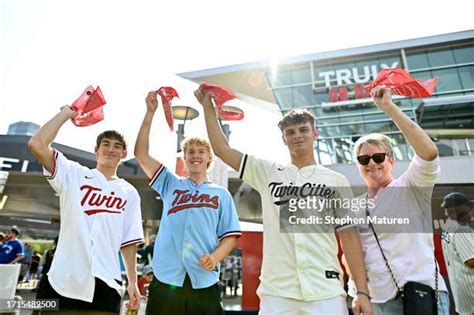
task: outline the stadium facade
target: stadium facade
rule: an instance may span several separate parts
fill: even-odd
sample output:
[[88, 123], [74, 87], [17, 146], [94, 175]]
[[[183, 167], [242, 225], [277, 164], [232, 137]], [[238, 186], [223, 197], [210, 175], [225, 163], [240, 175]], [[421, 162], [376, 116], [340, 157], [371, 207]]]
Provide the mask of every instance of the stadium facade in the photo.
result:
[[181, 77], [197, 82], [208, 82], [223, 85], [240, 94], [246, 102], [258, 104], [272, 103], [277, 105], [283, 113], [295, 108], [303, 108], [315, 113], [319, 139], [315, 142], [316, 162], [344, 172], [352, 182], [362, 183], [353, 165], [354, 159], [352, 152], [354, 143], [361, 135], [376, 132], [389, 135], [393, 140], [397, 160], [401, 161], [399, 170], [405, 169], [405, 163], [411, 159], [414, 153], [392, 121], [374, 105], [363, 86], [370, 83], [382, 68], [402, 67], [418, 80], [436, 77], [438, 81], [434, 96], [421, 99], [394, 96], [395, 101], [408, 116], [422, 126], [436, 142], [440, 152], [442, 168], [450, 171], [442, 175], [441, 184], [472, 184], [474, 177], [474, 30], [400, 41], [285, 58], [277, 62], [257, 62], [182, 73]]

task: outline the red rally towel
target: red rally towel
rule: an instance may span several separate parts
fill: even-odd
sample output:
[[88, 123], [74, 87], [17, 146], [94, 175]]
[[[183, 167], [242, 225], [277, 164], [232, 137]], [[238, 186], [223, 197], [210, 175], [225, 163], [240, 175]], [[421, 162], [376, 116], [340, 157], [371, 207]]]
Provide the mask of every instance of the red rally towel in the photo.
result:
[[83, 127], [84, 126], [89, 126], [101, 121], [104, 119], [103, 107], [106, 103], [105, 99], [101, 91], [99, 85], [96, 90], [92, 86], [88, 86], [84, 91], [79, 97], [70, 107], [79, 114], [71, 120], [74, 124], [74, 125]]
[[217, 106], [217, 110], [220, 117], [224, 120], [243, 120], [244, 116], [243, 112], [239, 112], [228, 110], [222, 108], [225, 103], [230, 100], [237, 98], [234, 92], [224, 87], [214, 84], [207, 83], [203, 83], [201, 86], [214, 100]]
[[173, 131], [174, 130], [173, 125], [174, 120], [173, 119], [171, 108], [171, 104], [172, 100], [175, 96], [176, 97], [180, 98], [177, 92], [174, 88], [170, 87], [162, 87], [156, 91], [161, 97], [164, 112], [166, 119], [166, 120], [171, 131]]
[[391, 89], [392, 94], [402, 95], [408, 97], [419, 98], [428, 97], [432, 95], [435, 89], [437, 82], [436, 78], [420, 81], [417, 80], [404, 70], [400, 68], [392, 68], [388, 69], [382, 69], [378, 74], [375, 80], [371, 84], [364, 86], [369, 94], [376, 87], [383, 85]]

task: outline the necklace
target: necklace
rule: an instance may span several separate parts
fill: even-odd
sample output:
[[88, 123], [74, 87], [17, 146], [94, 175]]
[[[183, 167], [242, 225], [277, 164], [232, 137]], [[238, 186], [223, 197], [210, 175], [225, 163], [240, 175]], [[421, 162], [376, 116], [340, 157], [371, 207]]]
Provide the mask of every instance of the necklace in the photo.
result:
[[312, 178], [315, 173], [317, 169], [317, 165], [316, 164], [312, 164], [314, 165], [309, 165], [304, 167], [312, 166], [313, 168], [313, 169], [309, 175], [304, 175], [303, 173], [305, 172], [301, 172], [301, 169], [298, 169], [298, 175], [306, 179], [308, 179]]

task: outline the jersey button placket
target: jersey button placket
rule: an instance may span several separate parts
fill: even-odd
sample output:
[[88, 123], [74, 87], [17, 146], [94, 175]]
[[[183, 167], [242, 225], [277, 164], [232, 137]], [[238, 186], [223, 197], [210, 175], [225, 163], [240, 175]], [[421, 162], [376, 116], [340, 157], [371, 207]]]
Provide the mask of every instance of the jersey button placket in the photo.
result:
[[[307, 270], [310, 266], [307, 264], [309, 263], [307, 255], [306, 246], [309, 246], [311, 244], [305, 244], [307, 238], [305, 233], [295, 233], [294, 236], [295, 256], [296, 256], [297, 271], [301, 292], [303, 299], [308, 298], [309, 291], [307, 291], [310, 287], [311, 284], [307, 282], [308, 276], [308, 270]], [[304, 177], [300, 175], [300, 171], [297, 171], [296, 185], [300, 187], [306, 183], [306, 181]]]

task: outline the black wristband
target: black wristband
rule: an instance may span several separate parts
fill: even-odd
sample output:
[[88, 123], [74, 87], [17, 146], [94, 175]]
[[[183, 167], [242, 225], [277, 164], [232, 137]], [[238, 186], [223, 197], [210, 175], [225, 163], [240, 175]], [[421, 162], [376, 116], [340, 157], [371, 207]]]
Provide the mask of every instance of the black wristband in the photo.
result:
[[370, 294], [368, 292], [364, 291], [357, 291], [357, 295], [362, 295], [366, 296], [370, 301], [371, 299]]

